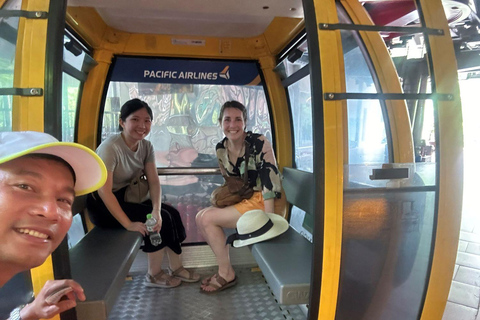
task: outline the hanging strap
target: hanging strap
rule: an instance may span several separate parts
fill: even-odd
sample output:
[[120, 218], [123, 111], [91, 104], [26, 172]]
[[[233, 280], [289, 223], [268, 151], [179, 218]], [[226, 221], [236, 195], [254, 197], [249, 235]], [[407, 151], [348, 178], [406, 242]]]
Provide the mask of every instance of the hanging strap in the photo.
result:
[[245, 184], [248, 184], [248, 165], [250, 153], [249, 146], [250, 145], [246, 140], [244, 141], [245, 145], [245, 167], [244, 171], [243, 178]]

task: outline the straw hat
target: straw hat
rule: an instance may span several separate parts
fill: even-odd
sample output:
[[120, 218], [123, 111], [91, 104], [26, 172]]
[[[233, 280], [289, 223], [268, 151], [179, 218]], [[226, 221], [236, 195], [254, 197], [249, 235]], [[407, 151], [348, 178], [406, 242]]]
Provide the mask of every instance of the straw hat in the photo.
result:
[[20, 132], [0, 132], [0, 164], [13, 160], [28, 154], [48, 154], [56, 156], [64, 160], [71, 166], [75, 173], [76, 181], [74, 189], [77, 196], [92, 192], [103, 186], [106, 180], [107, 172], [103, 161], [90, 149], [77, 143], [65, 142], [60, 142], [49, 134], [31, 131], [24, 131]]
[[289, 222], [277, 214], [271, 213], [266, 213], [261, 210], [253, 210], [246, 212], [241, 216], [237, 222], [236, 227], [237, 232], [229, 236], [227, 240], [227, 244], [231, 244], [237, 248], [263, 241], [273, 238], [285, 232], [289, 227]]

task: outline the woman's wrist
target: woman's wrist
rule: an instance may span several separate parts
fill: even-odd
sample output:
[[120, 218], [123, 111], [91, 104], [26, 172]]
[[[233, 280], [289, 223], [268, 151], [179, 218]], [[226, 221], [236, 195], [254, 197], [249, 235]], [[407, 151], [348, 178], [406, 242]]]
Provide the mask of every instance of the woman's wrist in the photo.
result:
[[129, 218], [128, 221], [123, 222], [125, 223], [120, 223], [122, 224], [124, 228], [128, 230], [128, 229], [131, 225], [133, 223]]
[[10, 316], [10, 319], [13, 320], [18, 320], [16, 319], [23, 320], [33, 320], [38, 319], [30, 314], [30, 308], [31, 308], [30, 304], [26, 304], [16, 308], [17, 311], [18, 309], [18, 318], [12, 317], [12, 313]]

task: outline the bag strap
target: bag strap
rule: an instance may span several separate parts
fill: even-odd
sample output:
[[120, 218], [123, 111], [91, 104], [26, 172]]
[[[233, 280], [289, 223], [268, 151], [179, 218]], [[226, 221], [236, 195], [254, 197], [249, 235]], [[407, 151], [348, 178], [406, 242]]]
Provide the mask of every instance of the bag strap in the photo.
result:
[[245, 184], [248, 184], [248, 165], [250, 153], [249, 147], [249, 143], [246, 140], [244, 141], [245, 145], [245, 171], [244, 169], [243, 179]]

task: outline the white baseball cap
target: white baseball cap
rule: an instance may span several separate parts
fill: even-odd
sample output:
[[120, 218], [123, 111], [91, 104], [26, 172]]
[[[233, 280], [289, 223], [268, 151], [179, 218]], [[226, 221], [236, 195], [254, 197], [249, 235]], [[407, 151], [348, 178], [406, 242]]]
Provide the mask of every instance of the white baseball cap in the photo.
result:
[[289, 227], [288, 221], [279, 215], [272, 213], [266, 213], [261, 210], [257, 209], [255, 210], [247, 211], [240, 217], [236, 224], [236, 232], [227, 238], [227, 244], [231, 244], [236, 248], [264, 241], [278, 236], [287, 231]]
[[31, 131], [23, 131], [21, 132], [0, 132], [0, 164], [10, 161], [28, 154], [48, 154], [56, 156], [67, 162], [74, 170], [76, 177], [76, 181], [74, 189], [77, 196], [92, 192], [103, 186], [107, 177], [107, 173], [106, 168], [101, 158], [90, 149], [77, 143], [65, 142], [60, 142], [49, 134]]

